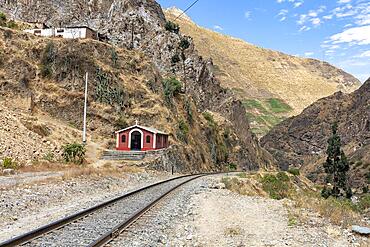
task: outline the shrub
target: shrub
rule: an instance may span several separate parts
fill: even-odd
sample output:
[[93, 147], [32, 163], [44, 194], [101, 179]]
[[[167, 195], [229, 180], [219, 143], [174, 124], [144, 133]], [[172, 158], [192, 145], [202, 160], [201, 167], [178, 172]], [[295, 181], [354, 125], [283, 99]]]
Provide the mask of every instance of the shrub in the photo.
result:
[[180, 141], [187, 143], [188, 141], [189, 126], [188, 125], [184, 120], [180, 120], [178, 124], [177, 137]]
[[53, 153], [51, 152], [49, 152], [47, 153], [43, 156], [44, 161], [45, 160], [51, 162], [53, 162], [55, 157]]
[[7, 18], [5, 14], [1, 12], [0, 13], [0, 26], [5, 26], [6, 24]]
[[362, 166], [363, 162], [360, 160], [361, 161], [357, 161], [355, 164], [355, 168], [357, 168], [361, 166]]
[[[326, 199], [314, 192], [310, 191], [301, 191], [296, 194], [294, 199], [296, 207], [301, 208], [309, 209], [319, 213], [323, 217], [329, 219], [332, 223], [337, 225], [344, 226], [352, 225], [360, 219], [359, 210], [358, 206], [357, 206], [349, 200], [345, 198], [335, 198], [330, 196]], [[330, 189], [328, 190], [330, 195]]]
[[235, 163], [232, 163], [228, 164], [228, 169], [231, 171], [236, 171], [237, 169], [237, 165]]
[[18, 29], [18, 24], [14, 21], [12, 20], [7, 23], [7, 27], [13, 29]]
[[210, 128], [214, 130], [217, 128], [217, 124], [214, 119], [211, 113], [207, 112], [205, 112], [204, 111], [203, 116], [208, 122]]
[[290, 180], [289, 176], [284, 172], [278, 172], [278, 174], [276, 176], [279, 180], [285, 182], [289, 182]]
[[285, 198], [289, 196], [290, 186], [290, 180], [288, 176], [283, 172], [279, 172], [276, 176], [272, 175], [269, 174], [264, 176], [261, 180], [262, 186], [264, 191], [268, 193], [271, 198], [279, 200]]
[[75, 143], [71, 143], [73, 144], [66, 144], [66, 145], [62, 147], [63, 151], [62, 156], [64, 158], [65, 162], [70, 162], [78, 164], [83, 164], [85, 157], [86, 149], [84, 145]]
[[171, 61], [173, 65], [174, 65], [181, 61], [179, 55], [178, 54], [174, 54], [176, 55], [172, 56]]
[[363, 193], [365, 194], [369, 192], [369, 190], [368, 186], [364, 186], [362, 189]]
[[98, 68], [96, 72], [96, 79], [97, 83], [95, 89], [95, 98], [98, 102], [106, 104], [113, 106], [116, 104], [120, 107], [124, 107], [125, 105], [126, 95], [124, 91], [121, 87], [116, 86], [115, 88], [114, 83], [108, 73], [105, 73], [102, 69]]
[[41, 62], [41, 76], [44, 77], [49, 77], [51, 76], [53, 72], [53, 68], [57, 52], [53, 42], [50, 41], [45, 48], [42, 55]]
[[53, 73], [53, 71], [50, 65], [41, 65], [41, 76], [45, 78], [50, 77], [51, 77], [51, 76]]
[[297, 223], [297, 218], [293, 215], [290, 213], [288, 215], [288, 226], [291, 227], [297, 225], [298, 221]]
[[113, 67], [117, 67], [118, 61], [119, 58], [116, 50], [112, 47], [111, 50], [111, 58], [113, 65]]
[[190, 47], [190, 43], [186, 38], [182, 38], [180, 42], [179, 46], [181, 50], [185, 50], [189, 48]]
[[365, 211], [367, 211], [370, 207], [370, 193], [369, 195], [368, 193], [364, 195], [359, 198], [358, 206], [360, 210]]
[[5, 157], [3, 161], [2, 168], [5, 169], [17, 169], [18, 167], [18, 163], [12, 160], [13, 159], [9, 157]]
[[7, 19], [6, 15], [2, 12], [0, 12], [0, 21], [6, 21]]
[[171, 21], [167, 21], [165, 25], [165, 29], [170, 32], [178, 34], [180, 30], [180, 29], [179, 25]]
[[299, 169], [295, 168], [289, 168], [288, 170], [288, 174], [289, 173], [295, 176], [299, 176], [300, 174], [300, 173]]
[[185, 108], [187, 119], [190, 124], [192, 124], [194, 120], [192, 107], [191, 106], [191, 102], [188, 98], [185, 103]]
[[172, 103], [172, 98], [177, 95], [181, 93], [182, 85], [182, 83], [175, 78], [173, 77], [163, 80], [164, 96], [167, 103], [170, 104]]
[[331, 193], [331, 190], [326, 187], [324, 187], [321, 192], [321, 196], [326, 199], [330, 197]]

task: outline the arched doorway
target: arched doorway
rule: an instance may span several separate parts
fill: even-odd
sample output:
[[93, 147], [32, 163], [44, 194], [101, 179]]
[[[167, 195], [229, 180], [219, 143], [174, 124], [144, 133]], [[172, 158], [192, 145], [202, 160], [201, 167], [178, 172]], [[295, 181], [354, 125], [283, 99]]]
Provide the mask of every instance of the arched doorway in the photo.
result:
[[135, 131], [131, 133], [131, 150], [136, 150], [140, 151], [142, 146], [142, 142], [141, 144], [142, 139], [142, 135], [139, 131]]

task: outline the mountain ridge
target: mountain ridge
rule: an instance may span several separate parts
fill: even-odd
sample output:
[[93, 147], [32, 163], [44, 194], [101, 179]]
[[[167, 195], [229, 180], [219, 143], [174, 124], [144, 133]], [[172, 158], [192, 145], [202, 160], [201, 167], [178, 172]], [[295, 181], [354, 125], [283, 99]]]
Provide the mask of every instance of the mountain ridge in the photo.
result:
[[334, 122], [338, 122], [338, 132], [341, 137], [343, 149], [351, 162], [351, 175], [352, 183], [359, 187], [366, 185], [366, 177], [370, 172], [370, 77], [359, 89], [350, 94], [345, 94], [338, 92], [332, 95], [319, 100], [308, 107], [299, 115], [285, 120], [276, 126], [265, 136], [261, 140], [262, 146], [275, 156], [281, 168], [286, 169], [291, 166], [300, 168], [304, 171], [316, 181], [322, 179], [323, 169], [322, 165], [325, 160], [325, 152], [327, 145], [327, 140], [331, 133], [331, 126]]
[[[249, 43], [241, 39], [228, 36], [200, 26], [187, 18], [181, 18], [177, 19], [183, 33], [192, 37], [199, 53], [204, 57], [208, 57], [212, 58], [216, 65], [216, 74], [220, 79], [222, 85], [233, 90], [242, 100], [247, 99], [255, 99], [278, 98], [285, 102], [293, 108], [290, 112], [286, 112], [285, 117], [299, 114], [304, 108], [320, 98], [328, 96], [337, 91], [351, 92], [358, 88], [361, 84], [359, 80], [344, 71], [333, 66], [326, 62], [308, 58], [302, 58], [285, 54], [281, 52], [262, 48]], [[171, 20], [175, 20], [180, 11], [177, 8], [174, 15], [174, 8], [164, 10], [167, 17]]]

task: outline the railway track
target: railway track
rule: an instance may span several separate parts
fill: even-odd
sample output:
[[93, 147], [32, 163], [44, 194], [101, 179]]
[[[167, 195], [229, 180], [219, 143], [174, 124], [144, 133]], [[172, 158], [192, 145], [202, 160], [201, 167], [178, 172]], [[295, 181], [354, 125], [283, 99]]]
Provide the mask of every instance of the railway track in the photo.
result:
[[188, 175], [174, 178], [154, 184], [123, 195], [98, 205], [39, 228], [35, 230], [9, 240], [0, 244], [0, 247], [19, 246], [46, 246], [71, 246], [75, 247], [84, 246], [103, 246], [116, 237], [167, 195], [179, 187], [193, 180], [209, 174], [201, 174], [197, 175]]

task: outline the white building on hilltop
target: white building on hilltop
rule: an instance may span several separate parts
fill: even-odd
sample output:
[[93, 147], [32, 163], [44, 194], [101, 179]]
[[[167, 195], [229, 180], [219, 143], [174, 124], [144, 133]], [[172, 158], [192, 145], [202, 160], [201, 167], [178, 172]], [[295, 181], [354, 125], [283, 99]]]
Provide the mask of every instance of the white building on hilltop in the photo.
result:
[[74, 27], [54, 28], [44, 28], [28, 29], [24, 30], [25, 32], [33, 34], [38, 36], [45, 37], [58, 37], [66, 39], [98, 39], [98, 35], [97, 32], [86, 26], [72, 26]]

